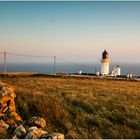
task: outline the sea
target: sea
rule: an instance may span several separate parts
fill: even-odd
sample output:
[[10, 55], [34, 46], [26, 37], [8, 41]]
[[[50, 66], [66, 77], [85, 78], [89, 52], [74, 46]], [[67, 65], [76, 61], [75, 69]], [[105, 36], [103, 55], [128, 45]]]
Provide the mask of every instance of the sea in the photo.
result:
[[[78, 73], [79, 70], [82, 70], [83, 73], [88, 73], [95, 74], [98, 70], [100, 73], [100, 70], [101, 64], [97, 63], [76, 63], [72, 64], [62, 63], [56, 63], [54, 66], [54, 63], [8, 63], [6, 66], [6, 71], [9, 72], [33, 72], [43, 74], [50, 74], [55, 72], [58, 73]], [[131, 73], [135, 76], [140, 76], [140, 63], [119, 63], [119, 65], [121, 69], [121, 75], [128, 75], [126, 74]], [[110, 71], [111, 73], [112, 69], [118, 65], [118, 63], [111, 63], [110, 66]], [[0, 72], [3, 73], [4, 71], [4, 64], [1, 63], [0, 66]]]

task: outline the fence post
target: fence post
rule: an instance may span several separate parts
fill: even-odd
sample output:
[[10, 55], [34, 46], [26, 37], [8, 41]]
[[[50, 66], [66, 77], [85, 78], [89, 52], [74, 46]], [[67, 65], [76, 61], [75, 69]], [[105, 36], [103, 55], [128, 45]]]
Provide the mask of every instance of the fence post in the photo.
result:
[[4, 51], [4, 74], [6, 77], [6, 51]]
[[54, 74], [56, 74], [56, 56], [54, 56]]

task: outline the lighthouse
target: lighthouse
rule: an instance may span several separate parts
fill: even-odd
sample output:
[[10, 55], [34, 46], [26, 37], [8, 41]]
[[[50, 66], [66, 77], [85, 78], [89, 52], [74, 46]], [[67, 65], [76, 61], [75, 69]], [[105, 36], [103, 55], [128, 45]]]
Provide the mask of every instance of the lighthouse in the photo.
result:
[[109, 73], [109, 63], [110, 61], [108, 53], [105, 49], [103, 53], [102, 52], [101, 66], [101, 74], [104, 75], [108, 75]]

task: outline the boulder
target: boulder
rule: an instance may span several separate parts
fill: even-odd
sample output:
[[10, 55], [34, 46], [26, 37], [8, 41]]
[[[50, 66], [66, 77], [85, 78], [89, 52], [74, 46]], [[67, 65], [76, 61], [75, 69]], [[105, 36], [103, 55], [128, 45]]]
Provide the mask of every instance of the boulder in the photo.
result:
[[8, 138], [14, 137], [13, 136], [13, 135], [17, 127], [17, 125], [14, 121], [13, 123], [10, 123], [8, 129], [7, 128]]
[[15, 134], [17, 138], [24, 138], [26, 134], [26, 129], [22, 126], [24, 125], [19, 125], [15, 130], [13, 135], [15, 136]]
[[47, 131], [45, 131], [36, 127], [35, 125], [34, 127], [30, 127], [29, 130], [29, 131], [26, 136], [25, 139], [37, 139], [41, 137], [42, 135], [47, 133]]
[[0, 82], [0, 97], [8, 96], [12, 98], [15, 98], [16, 96], [16, 95], [12, 86], [9, 85], [4, 83], [1, 81]]
[[0, 128], [3, 128], [7, 130], [9, 127], [8, 123], [7, 125], [3, 120], [0, 120]]
[[64, 135], [60, 133], [54, 132], [52, 133], [44, 134], [39, 138], [44, 139], [59, 139], [63, 140], [64, 139]]
[[46, 126], [46, 122], [43, 118], [34, 116], [35, 117], [30, 118], [29, 122], [28, 123], [29, 126], [36, 126], [40, 128], [45, 128]]
[[3, 134], [7, 133], [7, 129], [9, 128], [9, 125], [7, 124], [2, 120], [0, 120], [0, 134]]
[[14, 139], [20, 139], [16, 136], [18, 135], [15, 135], [11, 138]]

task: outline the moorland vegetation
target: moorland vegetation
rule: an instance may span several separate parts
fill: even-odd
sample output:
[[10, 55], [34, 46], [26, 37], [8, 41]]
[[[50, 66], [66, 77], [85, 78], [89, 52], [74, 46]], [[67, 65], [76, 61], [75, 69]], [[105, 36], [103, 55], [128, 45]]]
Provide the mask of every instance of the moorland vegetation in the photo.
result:
[[47, 123], [47, 127], [48, 131], [60, 132], [64, 134], [66, 138], [140, 138], [140, 82], [133, 81], [117, 80], [98, 79], [94, 78], [90, 79], [86, 78], [64, 78], [60, 77], [26, 76], [9, 76], [5, 77], [1, 77], [0, 79], [14, 87], [16, 95], [15, 103], [18, 114], [25, 120], [33, 116], [39, 116], [44, 118]]

